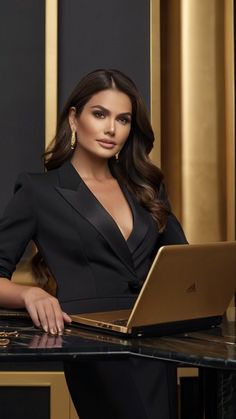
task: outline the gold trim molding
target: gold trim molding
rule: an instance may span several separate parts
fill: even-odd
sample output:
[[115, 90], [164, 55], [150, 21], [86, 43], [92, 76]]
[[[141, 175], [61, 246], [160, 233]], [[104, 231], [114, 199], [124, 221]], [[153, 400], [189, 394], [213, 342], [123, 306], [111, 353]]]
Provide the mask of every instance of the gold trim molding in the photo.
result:
[[51, 141], [54, 136], [57, 120], [57, 83], [58, 67], [57, 59], [58, 51], [57, 47], [58, 41], [58, 0], [45, 0], [45, 8], [46, 12], [45, 19], [45, 147], [47, 147]]
[[73, 407], [71, 399], [68, 390], [63, 372], [54, 372], [44, 371], [40, 372], [30, 371], [12, 371], [10, 372], [0, 372], [0, 387], [37, 387], [48, 387], [50, 391], [50, 415], [51, 419], [74, 419], [78, 418], [78, 417]]
[[[57, 66], [58, 42], [58, 0], [45, 0], [46, 7], [45, 40], [45, 148], [48, 146], [54, 135], [56, 126], [57, 116], [57, 80], [58, 70]], [[160, 0], [150, 0], [150, 76], [151, 120], [156, 140], [155, 146], [152, 153], [152, 157], [157, 165], [160, 165], [161, 146], [160, 133], [161, 133], [160, 120]]]
[[[57, 76], [58, 72], [57, 65], [57, 32], [58, 0], [45, 0], [45, 148], [48, 146], [55, 134], [55, 130], [57, 121]], [[25, 285], [35, 285], [28, 262], [18, 265], [17, 269], [13, 275], [13, 281]]]
[[235, 170], [235, 94], [234, 79], [235, 75], [234, 56], [234, 0], [226, 0], [225, 5], [224, 25], [225, 33], [225, 73], [226, 71], [225, 80], [225, 118], [226, 158], [226, 197], [227, 201], [226, 216], [227, 214], [226, 236], [227, 240], [235, 240], [235, 221], [236, 215], [235, 192], [236, 173]]

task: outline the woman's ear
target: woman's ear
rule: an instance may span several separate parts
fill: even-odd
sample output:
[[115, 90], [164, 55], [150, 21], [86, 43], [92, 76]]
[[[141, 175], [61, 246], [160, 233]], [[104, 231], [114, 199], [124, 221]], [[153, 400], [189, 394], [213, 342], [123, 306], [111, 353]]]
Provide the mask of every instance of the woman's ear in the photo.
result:
[[70, 126], [72, 132], [75, 131], [76, 131], [76, 129], [77, 123], [76, 125], [77, 120], [76, 113], [76, 109], [75, 107], [71, 107], [69, 111], [69, 115], [68, 118]]

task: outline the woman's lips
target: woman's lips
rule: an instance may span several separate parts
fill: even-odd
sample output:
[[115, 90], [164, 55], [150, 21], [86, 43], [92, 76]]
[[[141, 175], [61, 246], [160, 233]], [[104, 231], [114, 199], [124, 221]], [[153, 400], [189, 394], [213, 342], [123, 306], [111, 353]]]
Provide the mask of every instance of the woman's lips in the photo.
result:
[[97, 141], [101, 147], [108, 149], [110, 149], [114, 148], [116, 144], [113, 142], [109, 140], [101, 139], [102, 140], [97, 140]]

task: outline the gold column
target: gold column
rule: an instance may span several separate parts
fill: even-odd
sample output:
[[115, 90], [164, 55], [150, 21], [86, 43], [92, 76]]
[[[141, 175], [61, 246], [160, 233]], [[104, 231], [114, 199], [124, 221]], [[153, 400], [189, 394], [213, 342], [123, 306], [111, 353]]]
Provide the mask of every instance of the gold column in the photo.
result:
[[161, 5], [162, 45], [162, 81], [161, 85], [162, 95], [161, 121], [162, 125], [162, 159], [173, 208], [181, 220], [190, 243], [234, 239], [235, 223], [235, 164], [234, 111], [234, 57], [233, 0], [168, 0]]
[[181, 82], [182, 100], [182, 168], [183, 202], [183, 223], [188, 237], [191, 242], [217, 241], [227, 239], [226, 231], [227, 207], [225, 198], [227, 191], [226, 160], [226, 103], [225, 82], [226, 78], [225, 45], [225, 2], [221, 0], [182, 0], [182, 25], [181, 29], [182, 45], [182, 78]]

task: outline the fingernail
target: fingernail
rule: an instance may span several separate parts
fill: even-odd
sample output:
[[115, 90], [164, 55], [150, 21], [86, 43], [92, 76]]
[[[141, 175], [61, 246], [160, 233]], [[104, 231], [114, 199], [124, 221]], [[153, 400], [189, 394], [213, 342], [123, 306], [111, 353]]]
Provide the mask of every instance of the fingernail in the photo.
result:
[[48, 326], [46, 325], [44, 326], [43, 327], [44, 330], [47, 334], [48, 332]]
[[56, 332], [54, 328], [51, 328], [50, 331], [51, 334], [54, 335], [56, 334]]
[[57, 330], [58, 332], [62, 332], [63, 328], [61, 324], [62, 323], [57, 323]]

